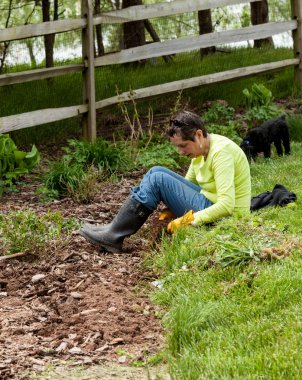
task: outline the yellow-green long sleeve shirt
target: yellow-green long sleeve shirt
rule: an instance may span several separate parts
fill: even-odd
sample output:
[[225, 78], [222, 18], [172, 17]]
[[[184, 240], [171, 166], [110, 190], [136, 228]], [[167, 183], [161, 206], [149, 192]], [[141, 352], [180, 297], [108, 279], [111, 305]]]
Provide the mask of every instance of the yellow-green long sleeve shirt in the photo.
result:
[[210, 146], [208, 155], [205, 161], [203, 156], [196, 157], [192, 160], [185, 178], [201, 187], [201, 192], [208, 199], [213, 202], [213, 205], [203, 210], [194, 213], [194, 224], [210, 223], [223, 217], [231, 215], [235, 212], [240, 214], [249, 213], [251, 200], [251, 181], [249, 164], [245, 155], [241, 148], [231, 140], [223, 136], [215, 134], [210, 134]]

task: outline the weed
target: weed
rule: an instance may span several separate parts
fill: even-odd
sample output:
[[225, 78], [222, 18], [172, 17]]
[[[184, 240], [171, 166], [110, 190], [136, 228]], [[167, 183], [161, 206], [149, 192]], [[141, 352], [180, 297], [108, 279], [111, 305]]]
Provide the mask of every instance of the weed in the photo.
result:
[[49, 243], [53, 244], [59, 239], [61, 234], [65, 234], [66, 237], [72, 229], [78, 226], [77, 222], [73, 219], [69, 219], [65, 220], [59, 212], [53, 213], [49, 212], [43, 215], [38, 215], [30, 210], [27, 211], [19, 211], [0, 215], [0, 223], [1, 241], [2, 249], [4, 254], [11, 254], [19, 252], [27, 252], [32, 255], [41, 256], [50, 251], [45, 248]]

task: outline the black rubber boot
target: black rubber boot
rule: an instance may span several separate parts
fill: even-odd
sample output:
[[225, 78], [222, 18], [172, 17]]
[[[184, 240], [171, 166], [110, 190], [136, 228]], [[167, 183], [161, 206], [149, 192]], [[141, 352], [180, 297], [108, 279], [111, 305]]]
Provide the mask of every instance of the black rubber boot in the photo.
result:
[[108, 230], [110, 227], [111, 223], [103, 225], [99, 225], [87, 223], [86, 223], [82, 226], [81, 230], [92, 231], [96, 231], [94, 232]]
[[100, 226], [101, 229], [95, 230], [95, 226], [90, 227], [86, 225], [79, 231], [80, 235], [86, 238], [91, 243], [101, 247], [110, 252], [118, 253], [122, 251], [123, 242], [125, 238], [136, 233], [145, 222], [152, 211], [140, 203], [130, 198], [128, 198], [122, 206], [118, 213], [109, 225]]

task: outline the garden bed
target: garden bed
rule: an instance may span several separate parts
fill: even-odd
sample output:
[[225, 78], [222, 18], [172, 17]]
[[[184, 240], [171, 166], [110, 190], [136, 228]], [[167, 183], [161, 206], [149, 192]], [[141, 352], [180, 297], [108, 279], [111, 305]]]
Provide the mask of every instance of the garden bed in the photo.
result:
[[[47, 248], [47, 254], [42, 258], [33, 258], [26, 256], [21, 259], [8, 259], [0, 261], [0, 296], [1, 300], [0, 327], [0, 379], [24, 379], [29, 377], [26, 373], [39, 373], [47, 369], [50, 363], [56, 366], [70, 361], [74, 364], [83, 364], [89, 366], [96, 363], [112, 362], [124, 365], [145, 363], [147, 359], [159, 351], [163, 343], [160, 324], [156, 316], [158, 312], [148, 299], [148, 287], [154, 279], [154, 275], [147, 272], [142, 263], [143, 255], [150, 250], [162, 228], [157, 221], [157, 215], [153, 214], [140, 232], [126, 241], [124, 254], [107, 254], [87, 243], [76, 231], [64, 241], [53, 241]], [[59, 211], [65, 218], [74, 217], [79, 221], [107, 223], [117, 211], [127, 196], [130, 188], [141, 176], [141, 171], [118, 183], [106, 183], [97, 187], [94, 201], [86, 205], [79, 205], [68, 199], [46, 203], [40, 203], [35, 191], [40, 184], [35, 174], [29, 176], [19, 192], [5, 195], [0, 202], [0, 213], [6, 213], [19, 210], [32, 210], [38, 214]]]

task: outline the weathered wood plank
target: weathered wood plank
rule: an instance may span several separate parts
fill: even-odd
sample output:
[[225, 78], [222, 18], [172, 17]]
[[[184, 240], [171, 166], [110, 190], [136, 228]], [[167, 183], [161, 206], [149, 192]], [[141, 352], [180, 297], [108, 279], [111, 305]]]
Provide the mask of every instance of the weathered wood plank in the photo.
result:
[[0, 86], [22, 83], [49, 78], [51, 78], [69, 73], [78, 72], [83, 70], [84, 65], [80, 64], [74, 64], [76, 65], [57, 66], [59, 67], [30, 70], [14, 73], [0, 75]]
[[300, 59], [300, 63], [299, 64], [296, 68], [295, 75], [295, 81], [297, 85], [301, 90], [302, 86], [302, 1], [300, 0], [291, 0], [291, 6], [292, 18], [297, 20], [298, 25], [296, 29], [292, 32], [293, 38], [294, 46], [294, 53], [296, 57]]
[[209, 33], [204, 35], [193, 37], [176, 39], [162, 42], [157, 42], [150, 44], [120, 51], [121, 52], [106, 55], [95, 59], [95, 66], [99, 66], [129, 62], [178, 53], [195, 50], [206, 47], [226, 44], [234, 42], [239, 42], [263, 38], [295, 29], [297, 26], [297, 21], [295, 20], [284, 22], [280, 22], [268, 23], [234, 30], [230, 30], [219, 32]]
[[4, 133], [12, 131], [40, 125], [65, 119], [75, 117], [88, 111], [88, 105], [80, 105], [74, 106], [67, 107], [46, 109], [29, 112], [17, 115], [14, 115], [0, 118], [0, 133]]
[[254, 2], [260, 0], [184, 0], [176, 0], [169, 2], [145, 5], [132, 6], [124, 9], [104, 13], [100, 16], [94, 18], [94, 23], [95, 25], [103, 23], [121, 23], [167, 16], [196, 11], [232, 5], [237, 5], [237, 4]]
[[130, 92], [125, 92], [116, 96], [96, 102], [96, 108], [98, 109], [108, 107], [121, 102], [127, 102], [134, 98], [135, 100], [145, 98], [161, 95], [195, 87], [212, 84], [214, 83], [225, 82], [236, 79], [275, 71], [283, 69], [287, 67], [294, 66], [299, 64], [299, 59], [295, 58], [281, 61], [273, 62], [259, 65], [249, 66], [202, 76], [190, 78], [185, 80], [181, 80], [159, 85], [149, 87], [141, 89], [133, 90]]
[[85, 27], [86, 23], [87, 23], [85, 19], [66, 19], [60, 20], [47, 22], [36, 24], [32, 24], [10, 28], [4, 29], [0, 29], [0, 42], [16, 40], [39, 36], [48, 34], [59, 33], [79, 29]]

